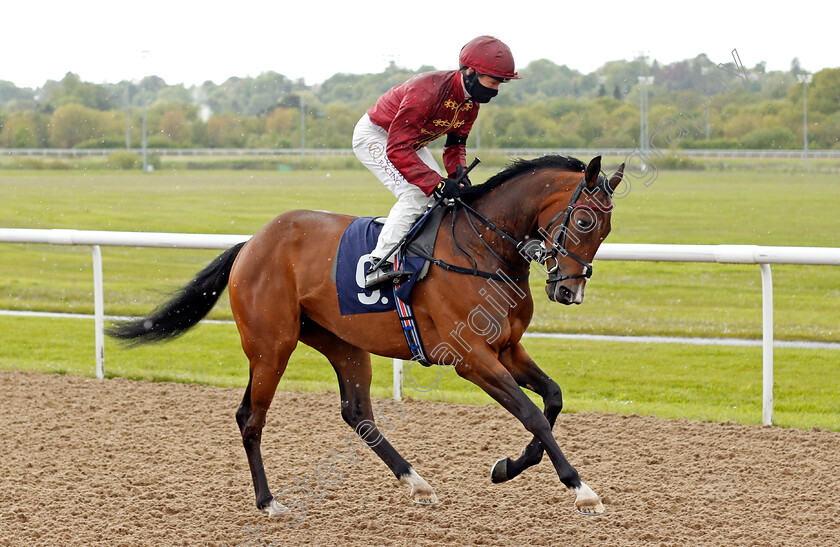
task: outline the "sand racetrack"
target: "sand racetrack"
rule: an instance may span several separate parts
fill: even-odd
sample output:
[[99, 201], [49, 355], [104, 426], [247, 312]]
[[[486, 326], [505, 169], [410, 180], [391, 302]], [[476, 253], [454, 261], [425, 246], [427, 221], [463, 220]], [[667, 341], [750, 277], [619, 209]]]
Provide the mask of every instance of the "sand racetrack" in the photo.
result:
[[[391, 430], [384, 433], [435, 489], [442, 503], [434, 508], [414, 505], [386, 467], [367, 447], [357, 446], [358, 462], [334, 459], [333, 453], [351, 454], [346, 442], [351, 431], [340, 418], [338, 394], [277, 393], [263, 437], [263, 455], [273, 493], [315, 474], [320, 461], [333, 462], [333, 487], [325, 490], [312, 481], [306, 486], [319, 501], [310, 501], [303, 520], [268, 520], [255, 510], [249, 471], [233, 416], [243, 390], [0, 371], [0, 545], [714, 545], [840, 545], [840, 433], [597, 414], [561, 414], [554, 432], [568, 458], [608, 506], [605, 516], [584, 518], [573, 510], [573, 495], [563, 488], [547, 458], [512, 482], [494, 486], [489, 479], [490, 466], [499, 456], [518, 456], [530, 437], [501, 407], [403, 401], [404, 416], [390, 412]], [[284, 502], [304, 496], [291, 490]]]

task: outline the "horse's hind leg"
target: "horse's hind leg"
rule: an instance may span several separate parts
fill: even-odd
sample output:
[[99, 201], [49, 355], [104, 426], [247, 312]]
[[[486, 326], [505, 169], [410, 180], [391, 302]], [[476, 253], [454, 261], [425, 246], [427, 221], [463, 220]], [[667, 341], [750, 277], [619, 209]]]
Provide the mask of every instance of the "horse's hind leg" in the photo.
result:
[[[551, 428], [553, 428], [557, 417], [562, 409], [563, 404], [561, 391], [557, 383], [541, 370], [525, 351], [520, 343], [500, 355], [500, 360], [510, 373], [519, 386], [535, 392], [543, 398], [544, 406], [544, 414]], [[545, 449], [539, 439], [535, 436], [522, 453], [518, 459], [512, 460], [506, 457], [499, 460], [495, 463], [491, 471], [491, 479], [493, 483], [498, 483], [513, 479], [526, 469], [535, 465], [541, 461]]]
[[275, 501], [269, 489], [261, 455], [261, 437], [266, 418], [266, 414], [273, 398], [278, 383], [286, 367], [290, 355], [294, 347], [293, 343], [290, 348], [282, 347], [277, 353], [271, 354], [266, 347], [263, 353], [251, 359], [251, 370], [249, 383], [241, 404], [236, 413], [236, 419], [239, 426], [254, 486], [257, 508], [271, 516], [289, 511], [285, 507]]
[[248, 315], [257, 308], [238, 305], [242, 296], [240, 291], [231, 290], [231, 303], [239, 330], [243, 348], [250, 362], [249, 381], [241, 404], [236, 413], [236, 420], [240, 430], [254, 485], [257, 508], [271, 516], [289, 511], [275, 500], [269, 489], [261, 455], [261, 437], [267, 413], [279, 382], [285, 370], [290, 356], [296, 346], [300, 330], [300, 312], [297, 304], [279, 297], [276, 286], [274, 293], [266, 296], [268, 301], [274, 300], [275, 304], [271, 309], [259, 309], [262, 317], [252, 317]]
[[[300, 340], [325, 355], [335, 369], [339, 382], [341, 401], [341, 414], [346, 423], [353, 428], [357, 437], [365, 442], [382, 460], [391, 470], [402, 484], [409, 486], [412, 501], [422, 504], [437, 504], [438, 500], [433, 490], [427, 483], [384, 437], [374, 421], [374, 414], [370, 398], [370, 386], [372, 374], [370, 357], [369, 353], [344, 341], [311, 320], [305, 319], [302, 326]], [[385, 418], [381, 416], [381, 421], [388, 422]]]

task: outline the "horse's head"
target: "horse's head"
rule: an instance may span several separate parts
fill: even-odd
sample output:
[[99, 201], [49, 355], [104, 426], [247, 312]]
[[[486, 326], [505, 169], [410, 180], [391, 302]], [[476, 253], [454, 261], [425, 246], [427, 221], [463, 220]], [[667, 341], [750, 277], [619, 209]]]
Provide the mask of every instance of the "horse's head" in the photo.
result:
[[591, 161], [576, 186], [564, 185], [564, 190], [553, 195], [539, 216], [539, 233], [546, 252], [542, 258], [548, 275], [546, 291], [550, 300], [564, 304], [580, 304], [583, 300], [586, 281], [592, 274], [592, 261], [597, 250], [611, 230], [612, 194], [622, 180], [624, 164], [608, 179], [601, 174], [601, 156]]

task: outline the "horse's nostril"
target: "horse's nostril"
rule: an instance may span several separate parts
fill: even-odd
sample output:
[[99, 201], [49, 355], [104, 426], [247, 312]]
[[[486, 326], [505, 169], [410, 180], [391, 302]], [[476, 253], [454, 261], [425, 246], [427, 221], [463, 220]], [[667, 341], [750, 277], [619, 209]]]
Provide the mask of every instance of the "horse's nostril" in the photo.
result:
[[561, 286], [562, 296], [565, 301], [571, 301], [572, 299], [572, 293], [570, 289], [564, 286]]

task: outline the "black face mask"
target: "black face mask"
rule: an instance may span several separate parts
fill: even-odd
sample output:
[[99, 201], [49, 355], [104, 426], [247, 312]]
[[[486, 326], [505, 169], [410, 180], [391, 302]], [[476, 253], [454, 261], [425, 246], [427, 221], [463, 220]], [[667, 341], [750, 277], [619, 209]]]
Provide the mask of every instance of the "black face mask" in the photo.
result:
[[466, 69], [463, 72], [465, 88], [473, 100], [479, 103], [487, 103], [498, 94], [498, 90], [487, 87], [481, 84], [479, 80], [479, 75], [476, 71], [469, 75], [466, 74]]

